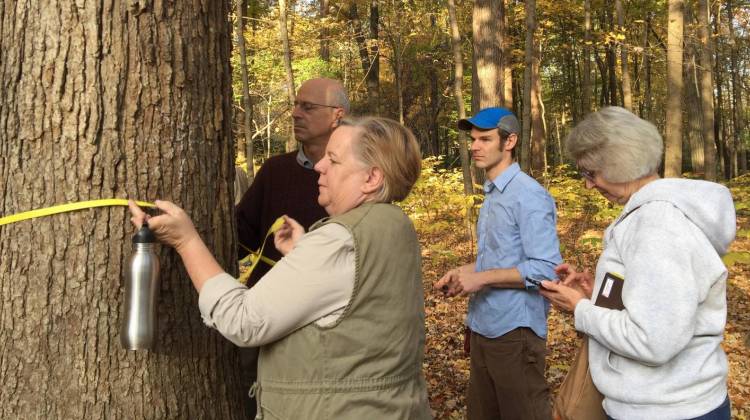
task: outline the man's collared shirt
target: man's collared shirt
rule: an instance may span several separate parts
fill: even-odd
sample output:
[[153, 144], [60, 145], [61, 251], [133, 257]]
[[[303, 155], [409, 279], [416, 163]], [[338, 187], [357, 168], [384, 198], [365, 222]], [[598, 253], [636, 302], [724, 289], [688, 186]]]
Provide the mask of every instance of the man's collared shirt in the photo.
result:
[[[478, 251], [476, 265], [477, 272], [500, 268], [516, 268], [524, 279], [556, 279], [554, 267], [562, 262], [556, 228], [556, 213], [554, 200], [538, 182], [521, 171], [518, 163], [514, 163], [495, 178], [484, 183], [485, 198], [478, 219]], [[472, 331], [489, 338], [496, 338], [520, 327], [530, 327], [540, 338], [546, 338], [549, 304], [538, 292], [538, 288], [526, 281], [526, 289], [509, 289], [486, 287], [470, 297], [467, 324]]]
[[300, 147], [296, 156], [296, 159], [299, 164], [303, 167], [307, 169], [313, 170], [314, 168], [315, 163], [314, 163], [304, 154], [303, 149], [304, 148]]

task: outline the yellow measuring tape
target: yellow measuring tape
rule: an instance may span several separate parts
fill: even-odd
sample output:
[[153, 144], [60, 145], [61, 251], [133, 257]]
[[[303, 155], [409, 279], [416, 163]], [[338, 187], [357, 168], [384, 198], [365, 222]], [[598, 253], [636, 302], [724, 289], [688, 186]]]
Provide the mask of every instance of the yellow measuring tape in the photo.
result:
[[[0, 218], [0, 226], [30, 219], [52, 215], [67, 212], [90, 208], [112, 206], [128, 206], [128, 200], [124, 199], [101, 199], [70, 203], [39, 209], [24, 212]], [[153, 203], [141, 201], [135, 201], [140, 207], [156, 207]]]
[[[113, 206], [128, 206], [128, 200], [124, 199], [98, 199], [64, 204], [45, 208], [32, 210], [3, 217], [0, 218], [0, 226], [27, 220], [61, 213], [74, 211], [91, 208]], [[244, 266], [250, 265], [249, 270], [242, 274], [238, 280], [242, 283], [246, 284], [251, 274], [257, 265], [261, 260], [272, 266], [276, 262], [262, 255], [268, 237], [280, 229], [284, 222], [283, 218], [279, 217], [269, 229], [263, 241], [261, 248], [257, 251], [253, 251], [241, 244], [239, 244], [250, 252], [247, 257], [241, 260], [240, 264]], [[138, 206], [143, 207], [157, 207], [153, 203], [141, 201], [135, 201]]]
[[239, 283], [247, 284], [250, 276], [255, 268], [261, 260], [265, 262], [271, 266], [275, 265], [275, 261], [262, 255], [264, 250], [265, 245], [269, 236], [279, 230], [284, 223], [283, 217], [276, 218], [276, 220], [268, 230], [262, 242], [261, 248], [257, 251], [253, 251], [241, 244], [240, 245], [250, 253], [240, 261], [240, 266], [246, 266], [250, 263], [250, 267], [246, 272], [242, 273], [238, 279]]

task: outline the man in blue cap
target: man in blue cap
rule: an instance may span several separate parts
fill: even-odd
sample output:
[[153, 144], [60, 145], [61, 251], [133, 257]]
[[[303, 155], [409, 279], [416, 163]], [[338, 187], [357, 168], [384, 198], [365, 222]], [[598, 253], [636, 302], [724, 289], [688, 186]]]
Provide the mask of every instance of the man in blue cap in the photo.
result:
[[540, 279], [555, 279], [554, 267], [562, 262], [556, 230], [556, 213], [554, 200], [538, 182], [523, 172], [514, 160], [514, 154], [518, 141], [519, 124], [514, 114], [505, 108], [485, 108], [471, 118], [458, 121], [458, 129], [470, 131], [472, 156], [477, 167], [485, 170], [487, 180], [484, 184], [485, 198], [479, 214], [477, 261], [449, 271], [434, 285], [449, 296], [470, 295], [466, 324], [469, 330], [471, 368], [467, 399], [467, 416], [469, 420], [490, 419], [551, 419], [548, 386], [544, 376], [545, 364], [548, 303], [538, 292]]

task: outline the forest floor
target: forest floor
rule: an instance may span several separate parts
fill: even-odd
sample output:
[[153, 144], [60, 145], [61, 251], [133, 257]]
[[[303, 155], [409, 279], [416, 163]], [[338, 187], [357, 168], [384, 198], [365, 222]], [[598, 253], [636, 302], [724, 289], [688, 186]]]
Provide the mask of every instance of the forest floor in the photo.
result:
[[[415, 222], [422, 246], [426, 315], [426, 340], [425, 371], [431, 406], [436, 419], [463, 419], [465, 411], [465, 394], [469, 373], [469, 360], [463, 350], [464, 321], [467, 305], [467, 298], [446, 298], [430, 286], [452, 267], [473, 261], [475, 253], [473, 241], [462, 232], [462, 216], [450, 208], [422, 212]], [[745, 177], [730, 184], [735, 199], [738, 215], [738, 235], [730, 250], [736, 254], [731, 266], [727, 284], [728, 316], [723, 345], [729, 360], [729, 391], [734, 419], [750, 420], [750, 266], [747, 251], [750, 251], [750, 179]], [[552, 191], [558, 206], [558, 228], [564, 260], [593, 270], [601, 248], [601, 236], [604, 229], [619, 211], [576, 185], [581, 182], [568, 177], [552, 179], [546, 186]], [[573, 327], [573, 317], [552, 308], [549, 317], [548, 351], [546, 375], [554, 397], [576, 352], [579, 339]], [[436, 182], [424, 190], [416, 189], [415, 194], [430, 192], [431, 197], [440, 196], [433, 190], [437, 185], [446, 186], [439, 179], [425, 180], [425, 173], [421, 182]]]

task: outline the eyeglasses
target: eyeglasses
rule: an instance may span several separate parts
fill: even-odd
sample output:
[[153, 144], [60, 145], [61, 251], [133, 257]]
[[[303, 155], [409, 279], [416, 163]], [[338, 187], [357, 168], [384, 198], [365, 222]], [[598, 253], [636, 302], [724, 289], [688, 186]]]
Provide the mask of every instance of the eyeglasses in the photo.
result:
[[300, 107], [303, 112], [309, 112], [317, 108], [325, 107], [330, 108], [341, 108], [340, 106], [336, 106], [323, 104], [314, 103], [305, 101], [297, 101], [295, 100], [293, 104], [293, 108]]
[[584, 169], [579, 169], [579, 174], [585, 179], [589, 181], [594, 182], [594, 178], [596, 174], [596, 171], [592, 171]]

